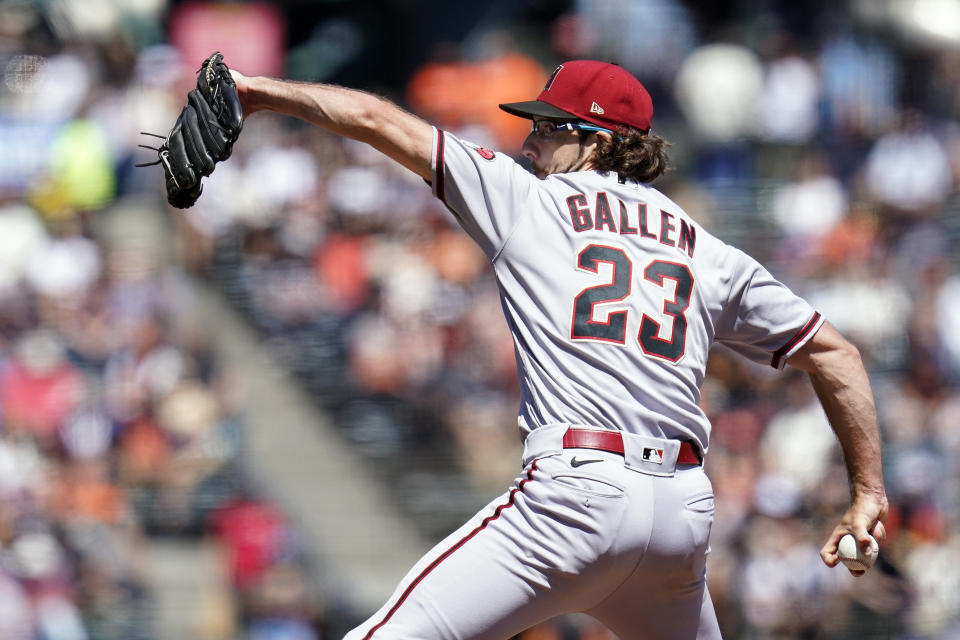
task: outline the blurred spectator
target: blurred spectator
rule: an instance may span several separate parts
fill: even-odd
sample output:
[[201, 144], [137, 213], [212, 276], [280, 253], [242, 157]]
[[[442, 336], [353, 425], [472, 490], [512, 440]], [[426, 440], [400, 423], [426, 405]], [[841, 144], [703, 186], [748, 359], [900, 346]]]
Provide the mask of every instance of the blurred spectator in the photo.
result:
[[899, 211], [908, 212], [925, 212], [943, 204], [953, 187], [950, 162], [942, 145], [936, 136], [924, 126], [921, 115], [915, 112], [905, 112], [901, 129], [889, 132], [878, 139], [867, 157], [865, 171], [866, 184], [870, 194], [880, 202]]
[[[580, 18], [578, 26], [587, 33], [579, 36], [591, 44], [589, 50], [573, 57], [593, 57], [614, 62], [623, 66], [640, 77], [656, 79], [671, 83], [683, 60], [695, 46], [697, 34], [688, 9], [678, 0], [576, 0], [575, 9]], [[644, 37], [636, 37], [641, 32]]]
[[25, 205], [11, 204], [0, 209], [0, 297], [5, 299], [13, 295], [23, 276], [30, 258], [47, 240], [47, 233], [41, 222], [31, 208]]
[[960, 333], [956, 329], [960, 324], [960, 274], [955, 274], [944, 282], [936, 299], [935, 313], [937, 330], [940, 343], [946, 351], [950, 368], [955, 380], [960, 380]]
[[835, 277], [821, 281], [809, 292], [808, 299], [836, 327], [850, 337], [864, 352], [864, 357], [875, 361], [875, 366], [896, 366], [906, 347], [906, 338], [904, 331], [913, 308], [909, 294], [902, 284], [882, 273], [872, 273], [861, 268], [838, 273]]
[[732, 44], [713, 44], [700, 47], [685, 58], [676, 78], [676, 92], [678, 103], [691, 126], [695, 128], [699, 138], [709, 143], [727, 143], [744, 136], [752, 127], [755, 107], [762, 88], [763, 78], [763, 67], [756, 55], [746, 47]]
[[[782, 399], [783, 408], [771, 417], [758, 446], [764, 472], [781, 476], [798, 493], [815, 492], [837, 454], [836, 439], [824, 413], [805, 377], [791, 373], [791, 379], [782, 386], [785, 393]], [[781, 487], [780, 493], [784, 498], [789, 492], [785, 487]], [[785, 509], [790, 513], [794, 509]]]
[[238, 496], [237, 498], [222, 504], [212, 516], [212, 526], [224, 542], [231, 578], [240, 589], [247, 589], [269, 569], [275, 561], [286, 554], [292, 540], [289, 525], [284, 517], [274, 505], [249, 497]]
[[32, 189], [29, 198], [36, 208], [50, 217], [57, 218], [70, 214], [72, 210], [88, 211], [102, 207], [112, 200], [116, 192], [116, 178], [108, 139], [102, 130], [93, 122], [84, 118], [77, 118], [64, 125], [54, 138], [49, 148], [50, 157], [45, 173]]
[[499, 103], [520, 100], [541, 89], [548, 76], [535, 60], [516, 49], [505, 32], [488, 30], [483, 36], [479, 47], [481, 54], [477, 60], [465, 60], [456, 44], [448, 42], [440, 43], [435, 53], [435, 59], [419, 68], [413, 73], [407, 86], [407, 100], [415, 111], [439, 126], [455, 131], [463, 131], [466, 127], [480, 128], [477, 132], [465, 134], [479, 144], [488, 144], [508, 153], [517, 152], [524, 136], [528, 133], [528, 124], [504, 113], [495, 106]]
[[845, 607], [842, 583], [851, 579], [840, 572], [833, 572], [821, 563], [809, 560], [818, 556], [818, 548], [812, 544], [811, 530], [798, 518], [778, 519], [759, 517], [752, 521], [745, 542], [746, 554], [742, 571], [742, 594], [745, 617], [750, 626], [762, 636], [785, 637], [803, 637], [809, 635], [828, 635], [837, 631], [844, 623], [842, 613]]
[[49, 241], [40, 246], [30, 256], [26, 264], [24, 279], [38, 295], [52, 299], [72, 301], [82, 298], [87, 291], [101, 275], [102, 263], [100, 250], [94, 241], [84, 236], [78, 227], [79, 221], [72, 212], [67, 219], [61, 219], [49, 225], [54, 228], [55, 232]]
[[859, 39], [839, 29], [837, 34], [820, 43], [819, 54], [819, 67], [822, 78], [828, 129], [843, 134], [874, 136], [882, 134], [895, 122], [897, 111], [897, 97], [900, 84], [900, 69], [897, 60], [886, 43]]
[[797, 180], [782, 187], [774, 196], [771, 213], [789, 242], [801, 250], [804, 245], [809, 250], [816, 251], [821, 240], [830, 234], [836, 224], [845, 216], [847, 208], [847, 194], [840, 181], [831, 175], [822, 158], [815, 154], [809, 154], [799, 164]]
[[47, 331], [37, 330], [22, 336], [17, 342], [14, 356], [5, 363], [0, 374], [0, 401], [2, 405], [5, 430], [13, 434], [20, 434], [33, 439], [46, 449], [51, 449], [56, 446], [55, 438], [61, 424], [77, 407], [82, 391], [82, 381], [77, 371], [64, 357], [62, 345], [56, 337]]
[[767, 64], [762, 91], [757, 102], [757, 112], [756, 131], [761, 139], [776, 142], [801, 143], [811, 138], [819, 127], [820, 78], [814, 65], [799, 55], [792, 54], [776, 58]]

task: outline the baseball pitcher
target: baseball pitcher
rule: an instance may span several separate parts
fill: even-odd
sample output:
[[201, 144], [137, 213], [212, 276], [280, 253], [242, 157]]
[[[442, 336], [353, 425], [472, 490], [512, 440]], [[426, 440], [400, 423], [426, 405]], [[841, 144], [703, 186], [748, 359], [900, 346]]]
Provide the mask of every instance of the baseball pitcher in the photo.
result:
[[579, 59], [559, 65], [536, 100], [500, 105], [507, 112], [532, 121], [521, 151], [533, 167], [530, 172], [506, 155], [464, 141], [371, 94], [338, 87], [232, 74], [245, 117], [261, 109], [284, 113], [369, 144], [422, 177], [492, 263], [514, 345], [522, 390], [518, 421], [525, 443], [521, 470], [513, 486], [424, 556], [401, 582], [390, 599], [347, 639], [505, 639], [557, 614], [586, 611], [623, 639], [704, 639], [721, 637], [704, 576], [715, 497], [702, 465], [710, 443], [710, 425], [698, 402], [711, 344], [724, 343], [746, 357], [779, 369], [788, 364], [807, 372], [842, 447], [850, 481], [851, 504], [821, 548], [823, 562], [836, 566], [839, 538], [850, 532], [863, 547], [884, 539], [887, 504], [881, 472], [881, 450], [872, 391], [857, 350], [805, 302], [749, 256], [714, 237], [650, 184], [667, 166], [664, 140], [650, 133], [653, 108], [647, 91], [632, 75], [616, 65]]

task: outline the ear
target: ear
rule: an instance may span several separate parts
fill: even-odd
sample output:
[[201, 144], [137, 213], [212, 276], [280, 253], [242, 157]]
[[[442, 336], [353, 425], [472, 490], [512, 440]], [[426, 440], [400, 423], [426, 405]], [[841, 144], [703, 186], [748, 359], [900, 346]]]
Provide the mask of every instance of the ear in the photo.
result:
[[612, 139], [611, 135], [605, 132], [598, 132], [593, 131], [589, 132], [582, 132], [588, 134], [580, 136], [580, 145], [582, 152], [592, 156], [596, 151], [601, 137], [605, 138], [607, 142], [611, 141]]
[[599, 138], [604, 138], [607, 142], [612, 141], [613, 137], [610, 132], [602, 131], [592, 132]]
[[614, 139], [610, 133], [601, 131], [592, 131], [581, 139], [581, 145], [593, 152], [602, 138], [607, 145]]

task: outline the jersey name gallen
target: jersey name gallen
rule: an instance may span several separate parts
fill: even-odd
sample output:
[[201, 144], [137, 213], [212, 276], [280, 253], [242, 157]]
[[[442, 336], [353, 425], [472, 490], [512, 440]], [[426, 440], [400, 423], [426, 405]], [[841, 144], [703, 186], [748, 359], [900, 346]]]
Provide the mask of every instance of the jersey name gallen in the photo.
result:
[[608, 195], [604, 192], [597, 192], [594, 208], [590, 208], [586, 194], [577, 194], [567, 197], [566, 201], [573, 230], [579, 233], [589, 230], [606, 231], [623, 235], [638, 235], [643, 238], [659, 241], [663, 245], [676, 247], [685, 252], [692, 258], [694, 253], [696, 240], [696, 228], [685, 219], [680, 219], [678, 223], [674, 214], [661, 209], [656, 216], [659, 220], [658, 233], [651, 232], [652, 224], [648, 215], [648, 207], [646, 202], [635, 203], [635, 209], [632, 213], [624, 201], [618, 200], [618, 214], [614, 215]]

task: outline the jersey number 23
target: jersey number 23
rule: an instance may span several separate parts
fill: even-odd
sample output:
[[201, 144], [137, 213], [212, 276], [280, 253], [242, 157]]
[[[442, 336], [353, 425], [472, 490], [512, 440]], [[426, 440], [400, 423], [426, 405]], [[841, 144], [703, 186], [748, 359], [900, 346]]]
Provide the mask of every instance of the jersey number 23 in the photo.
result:
[[[578, 268], [598, 274], [600, 262], [612, 264], [612, 282], [584, 288], [574, 299], [571, 335], [572, 339], [597, 340], [626, 345], [627, 310], [611, 311], [603, 322], [594, 318], [595, 305], [625, 300], [631, 294], [633, 263], [622, 249], [591, 243], [578, 254]], [[660, 338], [661, 323], [644, 312], [637, 337], [644, 354], [677, 363], [684, 354], [687, 323], [684, 313], [689, 306], [694, 283], [694, 278], [687, 265], [656, 259], [643, 268], [643, 278], [664, 290], [663, 315], [673, 320], [670, 338]], [[667, 280], [675, 281], [674, 295], [670, 299]]]

